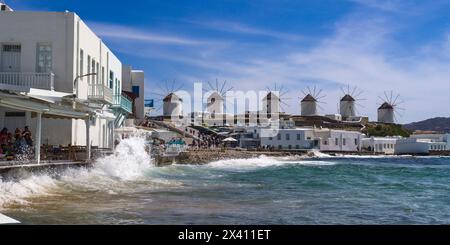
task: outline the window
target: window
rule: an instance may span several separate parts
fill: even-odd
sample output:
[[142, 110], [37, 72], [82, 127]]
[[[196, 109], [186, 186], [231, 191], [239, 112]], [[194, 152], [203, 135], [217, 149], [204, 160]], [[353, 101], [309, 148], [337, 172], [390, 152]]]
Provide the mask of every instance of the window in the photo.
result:
[[[90, 73], [91, 71], [90, 65], [91, 63], [91, 58], [89, 54], [87, 57], [87, 73]], [[87, 82], [90, 83], [90, 76], [87, 76]]]
[[138, 86], [132, 86], [132, 92], [138, 99], [140, 91], [140, 87]]
[[354, 139], [354, 144], [357, 145], [358, 145], [358, 139]]
[[335, 144], [337, 147], [338, 143], [338, 138], [335, 138]]
[[297, 140], [300, 140], [300, 134], [298, 132], [297, 136]]
[[347, 139], [343, 138], [343, 143], [344, 147], [346, 144], [346, 140]]
[[325, 139], [323, 143], [325, 145], [327, 145], [328, 143]]
[[296, 149], [300, 149], [300, 146], [298, 145], [296, 145]]
[[45, 43], [38, 43], [37, 46], [37, 69], [36, 69], [38, 73], [48, 73], [52, 71], [52, 49], [51, 44]]
[[100, 73], [99, 67], [99, 63], [97, 61], [96, 68], [96, 73], [97, 71], [96, 77], [97, 83], [99, 83]]
[[281, 134], [279, 132], [277, 135], [277, 139], [280, 140], [281, 140]]
[[105, 70], [103, 66], [102, 69], [101, 74], [102, 72], [101, 77], [101, 83], [104, 84], [105, 83], [105, 79], [104, 74], [105, 76], [104, 72], [105, 74]]
[[112, 71], [110, 71], [109, 78], [109, 88], [113, 89], [111, 88], [113, 88], [114, 76], [114, 72]]
[[[80, 64], [79, 64], [80, 66], [79, 75], [83, 75], [84, 73], [84, 52], [81, 48], [80, 51]], [[84, 78], [80, 77], [81, 80]]]
[[290, 136], [288, 132], [286, 135], [286, 140], [290, 140]]
[[288, 148], [291, 149], [292, 149], [292, 145], [289, 145]]
[[114, 94], [117, 94], [115, 95], [121, 94], [117, 91], [119, 90], [118, 80], [116, 77], [115, 81]]
[[271, 137], [267, 138], [271, 141], [273, 140], [273, 137]]
[[5, 117], [25, 117], [25, 112], [5, 112]]
[[282, 149], [282, 145], [278, 145], [278, 149]]
[[[92, 63], [91, 70], [92, 68], [92, 73], [95, 73], [96, 72], [95, 65], [96, 67], [96, 63], [94, 59], [92, 59]], [[96, 76], [92, 76], [92, 83], [96, 83]]]

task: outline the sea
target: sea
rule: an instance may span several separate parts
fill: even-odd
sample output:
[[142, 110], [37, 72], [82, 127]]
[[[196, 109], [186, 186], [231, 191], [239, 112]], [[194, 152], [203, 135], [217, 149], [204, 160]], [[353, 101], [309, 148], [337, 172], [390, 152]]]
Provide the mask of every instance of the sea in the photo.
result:
[[314, 157], [292, 157], [276, 158], [265, 156], [248, 159], [234, 159], [217, 161], [202, 165], [173, 165], [162, 167], [153, 166], [151, 157], [145, 152], [145, 140], [137, 137], [124, 140], [117, 146], [115, 154], [98, 159], [93, 168], [72, 168], [56, 172], [31, 173], [24, 170], [13, 177], [3, 175], [0, 180], [0, 212], [25, 224], [450, 224], [450, 157], [377, 156], [333, 156], [318, 154]]

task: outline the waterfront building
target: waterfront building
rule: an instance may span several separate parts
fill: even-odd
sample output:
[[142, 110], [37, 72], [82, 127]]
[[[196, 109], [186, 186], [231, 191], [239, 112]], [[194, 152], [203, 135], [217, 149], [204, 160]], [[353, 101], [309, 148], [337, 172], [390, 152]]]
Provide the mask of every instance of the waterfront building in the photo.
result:
[[377, 153], [390, 154], [394, 154], [397, 140], [402, 137], [373, 137], [373, 136], [369, 138], [362, 138], [361, 141], [361, 148], [364, 150], [373, 152]]
[[351, 152], [360, 151], [361, 147], [361, 139], [365, 137], [364, 134], [357, 131], [351, 131], [328, 129], [320, 129], [316, 128], [314, 131], [314, 136], [320, 139], [320, 150], [323, 151]]
[[301, 150], [309, 149], [318, 148], [321, 140], [315, 137], [313, 128], [288, 128], [284, 129], [280, 128], [281, 129], [254, 129], [256, 138], [260, 138], [261, 146], [266, 147], [277, 149], [303, 149]]
[[121, 98], [123, 99], [125, 97], [125, 103], [130, 103], [126, 99], [131, 99], [132, 107], [131, 112], [132, 110], [132, 117], [137, 125], [142, 122], [145, 118], [144, 110], [145, 86], [145, 77], [144, 79], [145, 73], [141, 70], [133, 70], [130, 65], [122, 65], [122, 94]]
[[433, 151], [446, 151], [450, 149], [449, 146], [450, 134], [412, 134], [409, 138], [399, 139], [397, 142], [395, 152], [397, 154], [427, 154]]
[[[36, 137], [35, 141], [48, 145], [61, 145], [94, 146], [100, 148], [113, 148], [113, 128], [121, 126], [122, 119], [118, 122], [117, 118], [125, 118], [130, 112], [129, 99], [122, 95], [122, 63], [106, 45], [83, 21], [75, 12], [34, 12], [8, 11], [4, 10], [0, 11], [0, 84], [0, 127], [6, 127], [10, 132], [17, 128], [29, 127], [32, 133]], [[38, 138], [42, 134], [42, 139]]]
[[444, 143], [445, 147], [445, 149], [438, 149], [441, 150], [450, 150], [450, 134], [446, 133], [432, 133], [434, 134], [426, 133], [424, 134], [420, 133], [416, 133], [411, 135], [410, 134], [410, 138], [421, 139], [429, 139], [431, 143], [432, 142], [436, 142], [436, 143], [440, 142]]

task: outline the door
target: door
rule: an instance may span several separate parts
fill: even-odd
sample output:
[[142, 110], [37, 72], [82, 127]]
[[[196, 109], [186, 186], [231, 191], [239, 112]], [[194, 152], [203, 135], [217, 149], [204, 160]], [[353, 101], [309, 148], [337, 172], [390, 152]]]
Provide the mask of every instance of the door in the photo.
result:
[[20, 70], [20, 61], [21, 49], [21, 45], [13, 44], [5, 44], [2, 46], [1, 59], [1, 66], [2, 72], [19, 72]]

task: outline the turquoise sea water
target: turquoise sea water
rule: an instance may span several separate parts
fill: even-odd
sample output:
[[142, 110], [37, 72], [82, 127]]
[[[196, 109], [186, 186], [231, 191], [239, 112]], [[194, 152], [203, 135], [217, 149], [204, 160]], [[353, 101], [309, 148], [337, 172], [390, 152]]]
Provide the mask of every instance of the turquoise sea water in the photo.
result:
[[106, 159], [90, 170], [70, 170], [57, 174], [25, 174], [21, 181], [4, 179], [0, 183], [1, 205], [0, 212], [29, 224], [256, 224], [450, 224], [450, 158], [439, 157], [341, 158], [330, 157], [314, 158], [288, 158], [280, 159], [265, 157], [241, 160], [237, 159], [214, 162], [206, 165], [175, 165], [157, 168], [144, 163], [147, 159], [136, 159], [139, 150], [131, 144], [126, 147], [125, 154]]

